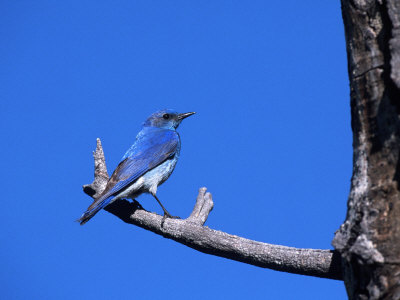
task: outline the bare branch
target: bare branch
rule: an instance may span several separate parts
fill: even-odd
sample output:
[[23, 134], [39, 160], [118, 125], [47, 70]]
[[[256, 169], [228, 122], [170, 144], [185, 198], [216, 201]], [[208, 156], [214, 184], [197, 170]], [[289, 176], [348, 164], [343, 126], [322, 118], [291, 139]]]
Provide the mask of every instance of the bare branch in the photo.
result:
[[[338, 253], [330, 250], [308, 249], [302, 249], [264, 243], [244, 238], [208, 228], [204, 224], [213, 207], [212, 195], [206, 192], [206, 188], [200, 188], [196, 203], [192, 212], [187, 219], [166, 219], [162, 227], [161, 224], [163, 217], [157, 214], [144, 210], [137, 201], [118, 200], [109, 205], [104, 209], [127, 223], [135, 225], [178, 242], [201, 252], [231, 259], [260, 267], [292, 273], [332, 279], [342, 280], [340, 257]], [[91, 196], [100, 194], [106, 184], [108, 177], [103, 150], [99, 139], [97, 139], [97, 148], [94, 154], [95, 162], [95, 179], [92, 184], [84, 186], [84, 192]]]
[[95, 164], [95, 168], [94, 179], [93, 183], [83, 186], [84, 192], [93, 198], [97, 198], [105, 188], [109, 177], [106, 166], [104, 152], [99, 137], [96, 142], [97, 142], [96, 149], [93, 153], [94, 160]]
[[213, 202], [211, 194], [206, 192], [207, 189], [204, 187], [199, 189], [199, 193], [196, 202], [195, 206], [191, 214], [188, 218], [187, 220], [202, 226], [206, 221], [208, 217], [209, 214], [213, 208], [214, 203]]

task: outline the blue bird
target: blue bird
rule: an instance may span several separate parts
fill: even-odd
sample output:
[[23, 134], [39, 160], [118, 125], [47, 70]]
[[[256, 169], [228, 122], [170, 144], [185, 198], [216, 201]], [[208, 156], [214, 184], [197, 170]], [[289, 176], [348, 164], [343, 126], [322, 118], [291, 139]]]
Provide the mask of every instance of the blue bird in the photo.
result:
[[167, 180], [172, 173], [178, 160], [181, 146], [180, 137], [176, 130], [184, 118], [194, 115], [194, 111], [180, 114], [172, 110], [168, 109], [155, 112], [144, 122], [142, 129], [138, 134], [134, 143], [125, 154], [110, 178], [105, 189], [99, 197], [94, 201], [77, 221], [82, 225], [91, 219], [97, 212], [116, 200], [129, 198], [133, 199], [144, 193], [148, 193], [152, 194], [164, 211], [164, 218], [171, 216], [156, 196], [158, 186]]

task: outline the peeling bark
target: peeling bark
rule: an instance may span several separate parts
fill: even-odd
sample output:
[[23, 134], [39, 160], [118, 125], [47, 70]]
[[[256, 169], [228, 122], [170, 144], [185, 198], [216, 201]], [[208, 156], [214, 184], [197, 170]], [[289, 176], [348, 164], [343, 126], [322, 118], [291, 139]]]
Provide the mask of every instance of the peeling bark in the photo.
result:
[[351, 108], [353, 139], [353, 172], [346, 219], [334, 236], [333, 245], [342, 255], [344, 278], [349, 299], [400, 299], [400, 202], [399, 185], [400, 121], [399, 117], [400, 107], [400, 58], [399, 45], [400, 5], [398, 1], [392, 0], [383, 1], [377, 0], [342, 0], [342, 11], [345, 29], [351, 96]]

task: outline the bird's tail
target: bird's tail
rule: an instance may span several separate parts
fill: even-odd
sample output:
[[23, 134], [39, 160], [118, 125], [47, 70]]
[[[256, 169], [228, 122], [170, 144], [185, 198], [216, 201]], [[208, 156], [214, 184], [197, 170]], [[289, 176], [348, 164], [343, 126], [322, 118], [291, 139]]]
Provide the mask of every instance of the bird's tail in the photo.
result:
[[99, 211], [108, 205], [113, 197], [111, 197], [101, 200], [101, 198], [93, 202], [88, 208], [82, 215], [79, 219], [75, 220], [81, 224], [79, 225], [83, 225], [87, 222]]

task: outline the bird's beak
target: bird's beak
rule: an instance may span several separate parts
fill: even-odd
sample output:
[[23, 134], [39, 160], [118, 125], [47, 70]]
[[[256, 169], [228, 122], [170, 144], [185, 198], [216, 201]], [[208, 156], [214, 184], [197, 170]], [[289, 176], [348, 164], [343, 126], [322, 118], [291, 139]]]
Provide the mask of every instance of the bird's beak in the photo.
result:
[[179, 114], [177, 118], [179, 119], [177, 120], [182, 120], [196, 113], [194, 112], [187, 112], [189, 113], [185, 113]]

